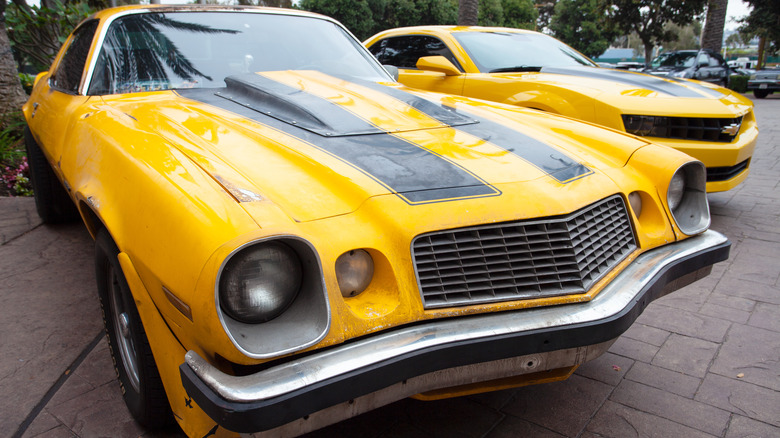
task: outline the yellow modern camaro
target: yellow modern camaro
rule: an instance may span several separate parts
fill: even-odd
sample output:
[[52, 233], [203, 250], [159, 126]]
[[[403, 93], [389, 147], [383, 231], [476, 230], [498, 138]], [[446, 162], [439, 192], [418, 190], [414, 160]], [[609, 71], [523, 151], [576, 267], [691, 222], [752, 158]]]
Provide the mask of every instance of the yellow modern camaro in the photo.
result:
[[427, 26], [387, 30], [370, 38], [364, 43], [382, 64], [400, 68], [400, 82], [410, 87], [466, 96], [537, 109], [576, 118], [633, 134], [687, 153], [705, 164], [707, 175], [707, 192], [728, 191], [747, 177], [758, 132], [751, 101], [732, 91], [706, 83], [672, 78], [663, 78], [632, 72], [599, 68], [589, 59], [556, 39], [536, 32], [505, 28]]
[[245, 7], [145, 6], [103, 10], [81, 23], [64, 45], [49, 71], [39, 75], [24, 111], [29, 127], [27, 142], [38, 211], [48, 224], [80, 217], [96, 240], [96, 274], [109, 342], [128, 407], [138, 421], [150, 428], [175, 420], [194, 437], [262, 431], [273, 437], [296, 435], [409, 396], [429, 400], [567, 378], [581, 363], [601, 355], [651, 301], [708, 274], [713, 264], [728, 257], [730, 243], [722, 234], [710, 230], [704, 165], [686, 155], [630, 135], [551, 114], [405, 88], [394, 80], [356, 39], [333, 19], [303, 12]]

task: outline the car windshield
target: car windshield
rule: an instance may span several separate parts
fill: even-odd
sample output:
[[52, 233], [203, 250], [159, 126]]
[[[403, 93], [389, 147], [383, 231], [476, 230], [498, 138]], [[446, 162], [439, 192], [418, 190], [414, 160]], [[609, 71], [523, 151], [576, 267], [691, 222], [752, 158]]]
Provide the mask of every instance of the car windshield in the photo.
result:
[[334, 76], [358, 78], [371, 81], [386, 81], [390, 79], [367, 51], [338, 25], [323, 19], [290, 15], [241, 12], [188, 12], [130, 14], [115, 20], [107, 31], [92, 77], [88, 94], [109, 94], [187, 88], [225, 87], [224, 78], [233, 75], [255, 72], [289, 70], [317, 70]]
[[533, 67], [597, 66], [592, 61], [572, 48], [554, 38], [542, 34], [532, 33], [492, 32], [456, 32], [452, 34], [469, 55], [480, 71], [486, 73], [497, 70], [510, 71], [514, 68], [521, 70]]
[[660, 67], [664, 66], [673, 67], [690, 67], [694, 65], [696, 54], [695, 52], [674, 52], [672, 53], [665, 53], [660, 55], [653, 60], [651, 64], [652, 67]]

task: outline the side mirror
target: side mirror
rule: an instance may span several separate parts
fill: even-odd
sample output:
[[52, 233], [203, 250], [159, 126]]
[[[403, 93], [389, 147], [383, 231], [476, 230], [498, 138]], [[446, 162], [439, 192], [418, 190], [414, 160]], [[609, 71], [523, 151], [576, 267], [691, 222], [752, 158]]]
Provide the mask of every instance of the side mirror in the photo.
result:
[[421, 70], [438, 72], [443, 73], [447, 76], [457, 76], [462, 74], [458, 68], [453, 63], [443, 56], [428, 56], [419, 58], [416, 64], [417, 68]]
[[40, 80], [49, 73], [47, 72], [49, 71], [43, 71], [45, 72], [38, 73], [35, 78], [33, 83], [33, 87], [35, 87], [39, 81]]
[[387, 72], [391, 75], [396, 82], [399, 80], [399, 70], [396, 66], [383, 64], [383, 66]]

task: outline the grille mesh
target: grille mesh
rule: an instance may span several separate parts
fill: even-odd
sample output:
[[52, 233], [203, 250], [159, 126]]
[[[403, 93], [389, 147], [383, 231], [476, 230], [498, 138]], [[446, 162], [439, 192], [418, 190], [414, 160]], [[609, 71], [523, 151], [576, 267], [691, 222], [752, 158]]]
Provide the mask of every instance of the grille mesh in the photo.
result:
[[[641, 136], [702, 141], [722, 142], [727, 143], [733, 141], [739, 131], [742, 121], [742, 117], [732, 118], [705, 118], [683, 117], [662, 117], [622, 115], [627, 132]], [[725, 128], [736, 127], [736, 132], [724, 132]], [[642, 118], [642, 124], [638, 120]]]
[[544, 219], [465, 228], [425, 234], [414, 239], [411, 250], [425, 309], [583, 293], [637, 247], [623, 199], [616, 195], [593, 204], [569, 215]]

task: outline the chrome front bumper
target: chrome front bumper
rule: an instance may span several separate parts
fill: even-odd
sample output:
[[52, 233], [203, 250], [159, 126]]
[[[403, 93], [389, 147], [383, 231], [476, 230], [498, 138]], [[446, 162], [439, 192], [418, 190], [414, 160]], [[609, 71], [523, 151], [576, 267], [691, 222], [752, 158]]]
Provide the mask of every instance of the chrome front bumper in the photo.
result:
[[[310, 354], [247, 376], [230, 376], [218, 370], [193, 351], [188, 352], [180, 370], [184, 387], [200, 408], [226, 429], [241, 432], [253, 432], [273, 429], [314, 413], [393, 387], [408, 380], [461, 367], [495, 368], [501, 362], [531, 355], [550, 356], [550, 353], [607, 343], [621, 335], [653, 300], [707, 275], [713, 264], [728, 259], [730, 243], [726, 237], [714, 231], [707, 231], [701, 235], [651, 250], [639, 256], [617, 276], [590, 302], [431, 321], [380, 333]], [[439, 388], [461, 384], [455, 377], [463, 373], [452, 373], [453, 379], [439, 379]], [[414, 387], [396, 394], [396, 400], [421, 391]], [[516, 368], [505, 371], [505, 377], [531, 372]]]

